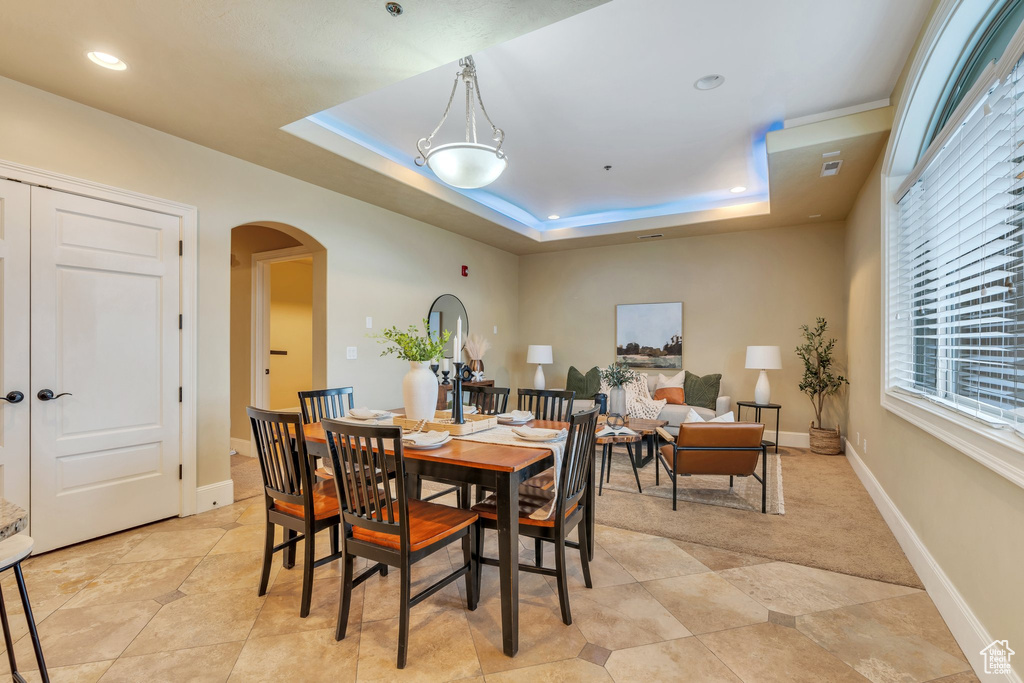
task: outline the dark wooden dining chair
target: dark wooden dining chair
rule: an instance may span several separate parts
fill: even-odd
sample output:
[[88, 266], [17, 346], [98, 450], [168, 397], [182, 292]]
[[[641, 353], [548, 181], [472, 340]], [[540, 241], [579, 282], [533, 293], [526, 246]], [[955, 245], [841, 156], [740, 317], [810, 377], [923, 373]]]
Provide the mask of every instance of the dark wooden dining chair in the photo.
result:
[[308, 424], [326, 419], [335, 419], [343, 417], [354, 407], [354, 391], [352, 386], [328, 389], [303, 391], [298, 392], [303, 423]]
[[[283, 566], [288, 569], [294, 567], [297, 542], [304, 541], [304, 557], [300, 617], [307, 617], [310, 610], [314, 568], [342, 557], [339, 548], [340, 508], [333, 484], [329, 481], [314, 482], [300, 415], [296, 413], [262, 410], [249, 406], [247, 410], [256, 443], [256, 449], [265, 488], [266, 530], [263, 562], [258, 595], [266, 595], [274, 552], [284, 550]], [[331, 555], [315, 561], [315, 536], [321, 530], [329, 530]], [[279, 545], [274, 545], [276, 526], [284, 528], [285, 538]]]
[[[566, 547], [578, 548], [585, 584], [588, 588], [592, 587], [587, 541], [588, 525], [580, 523], [584, 520], [583, 509], [590, 471], [595, 455], [595, 434], [599, 408], [595, 406], [590, 409], [570, 416], [559, 475], [557, 491], [539, 488], [524, 484], [519, 487], [519, 533], [542, 543], [553, 543], [555, 547], [555, 569], [520, 563], [519, 570], [556, 577], [563, 622], [569, 626], [572, 622], [569, 600], [566, 564]], [[497, 498], [493, 493], [472, 507], [472, 511], [478, 514], [476, 545], [476, 555], [480, 564], [497, 565], [497, 559], [482, 557], [484, 529], [497, 529]], [[547, 506], [553, 506], [554, 510], [546, 519], [535, 519], [530, 515]], [[567, 534], [574, 528], [578, 528], [578, 543], [567, 540]], [[477, 593], [480, 585], [480, 567], [477, 571]]]
[[493, 415], [506, 412], [510, 392], [509, 388], [501, 387], [482, 386], [465, 388], [468, 399], [468, 404], [475, 406], [480, 414]]
[[519, 410], [526, 410], [532, 412], [537, 420], [567, 421], [572, 413], [575, 391], [555, 390], [518, 389], [517, 406]]
[[[342, 542], [344, 563], [338, 619], [335, 638], [342, 641], [346, 633], [353, 589], [387, 565], [400, 569], [399, 639], [397, 665], [400, 669], [405, 667], [407, 658], [410, 608], [462, 577], [466, 577], [467, 608], [475, 611], [478, 599], [477, 566], [473, 555], [477, 515], [467, 510], [422, 501], [408, 497], [401, 428], [393, 426], [359, 426], [332, 420], [322, 422], [327, 438], [337, 496], [341, 501], [345, 531]], [[411, 565], [461, 539], [465, 564], [415, 595], [411, 595]], [[354, 577], [354, 560], [357, 556], [367, 559], [373, 565]], [[394, 495], [388, 478], [379, 479], [376, 472], [394, 471]], [[391, 457], [386, 452], [387, 447], [394, 449]]]

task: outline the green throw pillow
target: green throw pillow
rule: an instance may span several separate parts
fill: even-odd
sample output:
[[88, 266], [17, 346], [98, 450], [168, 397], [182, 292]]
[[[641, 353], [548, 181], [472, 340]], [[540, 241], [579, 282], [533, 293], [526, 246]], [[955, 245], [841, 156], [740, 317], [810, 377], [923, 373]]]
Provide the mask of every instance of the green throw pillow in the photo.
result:
[[684, 393], [686, 404], [699, 407], [715, 410], [721, 382], [722, 374], [710, 374], [702, 377], [686, 371], [684, 382]]
[[584, 375], [572, 365], [568, 372], [566, 383], [566, 391], [575, 391], [575, 399], [586, 400], [593, 399], [600, 392], [601, 384], [600, 369], [595, 366]]

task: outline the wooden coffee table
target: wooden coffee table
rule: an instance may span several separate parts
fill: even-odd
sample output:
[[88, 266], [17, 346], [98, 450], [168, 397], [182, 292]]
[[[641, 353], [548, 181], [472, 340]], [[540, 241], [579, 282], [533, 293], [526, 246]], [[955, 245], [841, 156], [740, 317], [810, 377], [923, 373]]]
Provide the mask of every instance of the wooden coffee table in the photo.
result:
[[[668, 425], [668, 421], [662, 420], [654, 420], [626, 417], [625, 422], [626, 426], [641, 435], [642, 439], [647, 442], [647, 455], [643, 455], [641, 446], [634, 451], [634, 461], [637, 467], [643, 467], [653, 460], [658, 440], [657, 429]], [[599, 425], [606, 420], [606, 416], [601, 415], [598, 420]]]

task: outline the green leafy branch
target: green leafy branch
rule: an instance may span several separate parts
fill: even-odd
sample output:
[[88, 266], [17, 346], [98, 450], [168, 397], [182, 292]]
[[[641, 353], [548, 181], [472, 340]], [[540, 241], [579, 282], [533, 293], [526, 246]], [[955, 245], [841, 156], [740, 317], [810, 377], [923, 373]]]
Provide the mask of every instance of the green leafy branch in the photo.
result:
[[443, 357], [445, 345], [449, 341], [451, 334], [447, 329], [438, 334], [436, 338], [432, 338], [428, 320], [424, 319], [423, 324], [426, 334], [420, 335], [418, 326], [412, 325], [405, 331], [401, 330], [396, 326], [385, 329], [378, 335], [372, 335], [382, 344], [388, 345], [379, 355], [383, 356], [396, 355], [399, 359], [415, 362], [438, 360]]

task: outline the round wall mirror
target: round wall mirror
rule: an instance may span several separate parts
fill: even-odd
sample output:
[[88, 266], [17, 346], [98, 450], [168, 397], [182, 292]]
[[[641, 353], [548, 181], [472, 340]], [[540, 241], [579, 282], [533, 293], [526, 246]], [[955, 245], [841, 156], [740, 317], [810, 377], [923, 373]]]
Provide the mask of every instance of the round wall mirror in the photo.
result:
[[432, 337], [447, 329], [451, 334], [451, 338], [445, 347], [444, 356], [456, 360], [462, 360], [455, 357], [453, 346], [458, 318], [462, 318], [462, 331], [463, 339], [467, 339], [469, 332], [469, 321], [465, 306], [457, 297], [451, 294], [443, 294], [433, 302], [428, 315], [428, 322]]

